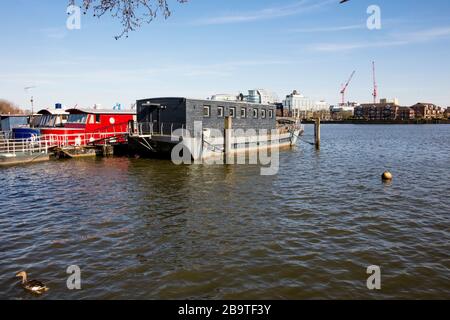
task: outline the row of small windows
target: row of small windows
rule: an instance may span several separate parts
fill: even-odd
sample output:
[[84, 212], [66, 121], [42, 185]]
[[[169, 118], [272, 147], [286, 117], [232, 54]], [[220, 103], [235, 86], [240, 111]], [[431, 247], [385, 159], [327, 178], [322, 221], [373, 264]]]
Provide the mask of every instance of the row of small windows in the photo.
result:
[[[250, 115], [255, 119], [259, 118], [264, 119], [268, 118], [272, 119], [274, 115], [272, 109], [267, 110], [265, 109], [261, 109], [254, 108], [252, 109], [240, 108], [240, 118], [247, 118], [248, 115]], [[211, 106], [204, 106], [203, 111], [203, 115], [207, 118], [211, 117]], [[224, 107], [219, 106], [217, 109], [217, 117], [219, 118], [223, 118], [225, 113]], [[236, 107], [230, 107], [229, 110], [229, 116], [233, 118], [237, 117]]]

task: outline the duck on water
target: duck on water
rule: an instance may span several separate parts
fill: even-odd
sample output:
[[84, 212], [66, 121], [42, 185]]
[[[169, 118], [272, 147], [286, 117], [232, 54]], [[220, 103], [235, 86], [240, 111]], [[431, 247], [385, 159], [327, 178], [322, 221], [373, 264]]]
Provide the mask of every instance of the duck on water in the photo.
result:
[[27, 273], [24, 271], [22, 271], [18, 273], [17, 272], [16, 277], [20, 277], [23, 279], [22, 280], [21, 284], [23, 288], [29, 292], [40, 295], [41, 294], [49, 290], [49, 288], [44, 284], [40, 281], [36, 280], [27, 280]]

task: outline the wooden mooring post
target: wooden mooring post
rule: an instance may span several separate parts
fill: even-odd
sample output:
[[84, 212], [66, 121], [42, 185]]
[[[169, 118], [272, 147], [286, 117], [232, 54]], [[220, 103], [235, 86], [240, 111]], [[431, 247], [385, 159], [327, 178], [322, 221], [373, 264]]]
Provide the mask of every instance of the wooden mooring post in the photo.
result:
[[321, 136], [320, 127], [320, 118], [317, 118], [315, 121], [314, 132], [315, 130], [315, 146], [318, 151], [320, 148], [320, 141], [321, 139], [320, 134]]
[[226, 164], [231, 163], [231, 159], [232, 141], [232, 117], [228, 116], [226, 118], [225, 116], [224, 131], [224, 153]]

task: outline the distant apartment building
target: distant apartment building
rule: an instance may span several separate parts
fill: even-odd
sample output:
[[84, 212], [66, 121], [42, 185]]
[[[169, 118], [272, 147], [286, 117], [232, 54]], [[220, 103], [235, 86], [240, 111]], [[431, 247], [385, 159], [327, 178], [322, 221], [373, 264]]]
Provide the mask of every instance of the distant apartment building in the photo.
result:
[[332, 120], [346, 120], [351, 118], [354, 116], [355, 108], [360, 105], [356, 102], [348, 102], [348, 103], [336, 105], [337, 106], [331, 106], [330, 108], [331, 116]]
[[211, 97], [212, 102], [213, 101], [237, 101], [239, 97], [237, 95], [229, 94], [216, 94]]
[[450, 107], [447, 107], [447, 108], [444, 113], [444, 117], [447, 119], [450, 119]]
[[441, 107], [439, 107], [431, 103], [418, 103], [410, 107], [415, 110], [415, 115], [417, 119], [435, 119], [442, 118], [444, 117], [444, 113]]
[[381, 120], [401, 120], [403, 121], [424, 119], [428, 120], [435, 119], [441, 119], [445, 116], [442, 108], [430, 103], [418, 103], [410, 107], [404, 106], [400, 106], [398, 100], [396, 99], [389, 101], [386, 99], [381, 99], [379, 103], [372, 103], [362, 104], [355, 108], [354, 118], [372, 121]]
[[415, 112], [413, 108], [409, 107], [399, 107], [398, 109], [397, 120], [405, 120], [403, 121], [410, 120], [414, 120], [415, 118]]
[[239, 101], [258, 104], [275, 104], [279, 102], [279, 100], [276, 94], [268, 90], [262, 89], [254, 89], [248, 90], [248, 94], [244, 95], [243, 93], [235, 94], [228, 94], [224, 93], [211, 96], [210, 100], [215, 101]]
[[277, 103], [275, 104], [276, 108], [276, 116], [279, 117], [292, 117], [292, 112], [288, 109], [284, 107], [283, 103]]
[[248, 95], [243, 97], [246, 102], [252, 103], [263, 104], [274, 104], [279, 102], [279, 100], [276, 94], [267, 90], [263, 89], [254, 89], [248, 91]]
[[380, 103], [376, 103], [362, 104], [356, 107], [354, 111], [354, 117], [358, 119], [373, 120], [371, 121], [380, 120], [396, 120], [398, 116], [399, 112], [400, 106], [397, 99], [390, 101], [386, 99], [381, 99]]
[[306, 119], [314, 117], [318, 115], [325, 119], [330, 117], [329, 104], [324, 101], [315, 101], [301, 94], [295, 89], [291, 94], [287, 95], [283, 103], [284, 108], [290, 111], [294, 117]]

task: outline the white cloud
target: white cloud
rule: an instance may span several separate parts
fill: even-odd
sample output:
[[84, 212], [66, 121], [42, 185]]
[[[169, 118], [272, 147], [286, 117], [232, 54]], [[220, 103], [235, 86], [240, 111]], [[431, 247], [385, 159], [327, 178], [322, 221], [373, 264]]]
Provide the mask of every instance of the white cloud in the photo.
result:
[[297, 3], [283, 6], [267, 8], [251, 12], [233, 14], [198, 20], [194, 24], [203, 25], [212, 25], [227, 24], [257, 21], [291, 16], [319, 9], [329, 4], [337, 2], [334, 0], [324, 0], [320, 1], [314, 0], [302, 0]]
[[82, 64], [70, 65], [72, 61], [68, 60], [68, 64], [71, 68], [65, 72], [61, 72], [60, 66], [42, 71], [42, 67], [38, 70], [23, 72], [5, 72], [0, 75], [0, 82], [5, 81], [23, 84], [30, 80], [40, 85], [47, 84], [56, 84], [63, 81], [106, 82], [111, 82], [116, 83], [119, 78], [121, 82], [126, 81], [132, 82], [151, 77], [162, 77], [175, 74], [179, 77], [186, 77], [190, 78], [201, 77], [229, 77], [234, 75], [241, 69], [256, 66], [283, 65], [292, 63], [292, 61], [272, 59], [260, 60], [239, 60], [213, 64], [180, 64], [173, 64], [151, 68], [130, 68], [122, 69], [100, 68], [94, 68], [82, 67]]
[[367, 27], [363, 24], [355, 24], [357, 25], [336, 26], [327, 27], [311, 28], [302, 28], [288, 30], [291, 32], [294, 33], [308, 33], [335, 32], [351, 30], [365, 29]]
[[310, 48], [314, 51], [331, 52], [345, 51], [349, 51], [358, 49], [375, 48], [387, 47], [398, 46], [407, 44], [407, 41], [379, 41], [375, 42], [363, 42], [347, 43], [349, 42], [343, 43], [324, 43], [312, 45]]
[[51, 28], [48, 28], [40, 29], [39, 32], [46, 37], [52, 39], [62, 39], [66, 38], [68, 34], [68, 30], [66, 28], [62, 27], [55, 27]]
[[438, 27], [425, 30], [418, 31], [401, 35], [397, 35], [397, 37], [400, 37], [405, 39], [410, 42], [421, 42], [434, 40], [442, 38], [449, 37], [450, 35], [450, 26], [445, 26], [447, 27]]
[[349, 51], [360, 49], [377, 48], [400, 46], [424, 43], [446, 38], [450, 37], [450, 27], [438, 27], [414, 32], [390, 35], [386, 40], [366, 41], [349, 43], [351, 42], [342, 42], [322, 43], [311, 45], [309, 48], [314, 51], [330, 52]]

